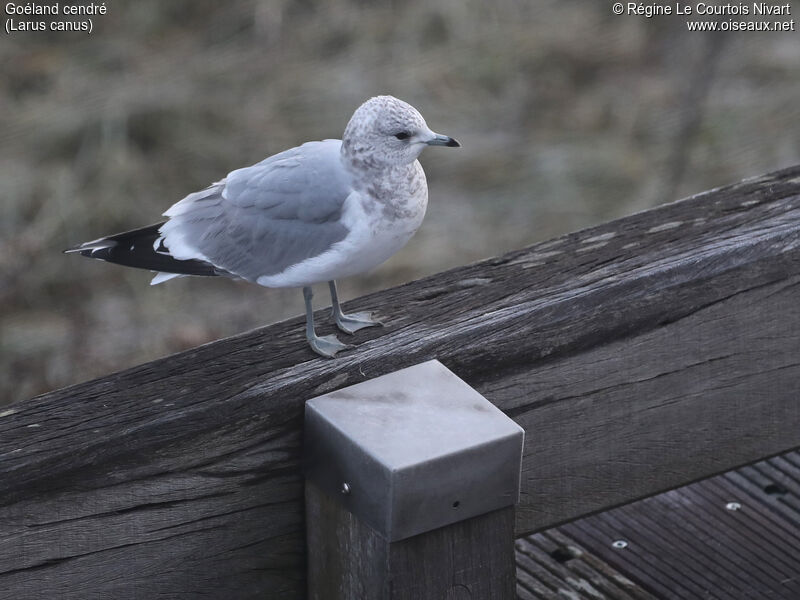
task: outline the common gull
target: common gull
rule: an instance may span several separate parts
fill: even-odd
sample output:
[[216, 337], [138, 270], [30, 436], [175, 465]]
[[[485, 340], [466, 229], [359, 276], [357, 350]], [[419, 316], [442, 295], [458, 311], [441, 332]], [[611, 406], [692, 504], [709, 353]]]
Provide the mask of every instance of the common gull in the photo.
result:
[[377, 96], [366, 101], [355, 111], [344, 132], [343, 138], [308, 142], [231, 173], [205, 189], [186, 196], [163, 213], [169, 219], [147, 227], [94, 240], [66, 250], [89, 257], [156, 272], [152, 285], [186, 275], [219, 276], [241, 279], [267, 287], [302, 287], [306, 312], [306, 336], [313, 351], [328, 358], [349, 347], [333, 335], [316, 336], [312, 305], [312, 284], [329, 282], [333, 317], [338, 328], [348, 334], [380, 323], [369, 312], [346, 314], [340, 309], [335, 280], [371, 270], [400, 250], [419, 228], [426, 210], [428, 193], [425, 175], [417, 158], [426, 146], [460, 147], [454, 138], [433, 132], [415, 107], [392, 96]]

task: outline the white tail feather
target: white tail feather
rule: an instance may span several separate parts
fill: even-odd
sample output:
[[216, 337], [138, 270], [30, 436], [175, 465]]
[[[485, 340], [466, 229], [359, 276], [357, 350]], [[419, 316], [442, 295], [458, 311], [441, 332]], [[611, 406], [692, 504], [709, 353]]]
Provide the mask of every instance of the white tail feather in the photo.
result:
[[118, 245], [116, 241], [103, 238], [84, 243], [64, 251], [64, 253], [71, 253], [82, 252], [90, 249], [93, 252], [104, 249], [112, 248]]
[[183, 274], [173, 273], [158, 272], [151, 281], [150, 285], [156, 285], [162, 283], [171, 279], [184, 276]]

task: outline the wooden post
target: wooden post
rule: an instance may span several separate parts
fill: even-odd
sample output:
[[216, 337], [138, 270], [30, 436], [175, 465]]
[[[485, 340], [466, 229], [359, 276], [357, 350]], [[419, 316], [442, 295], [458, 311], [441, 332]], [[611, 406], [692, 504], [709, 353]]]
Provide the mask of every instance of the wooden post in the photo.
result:
[[426, 598], [449, 600], [514, 598], [515, 584], [514, 551], [514, 504], [518, 498], [523, 432], [515, 423], [437, 361], [431, 361], [313, 399], [306, 405], [306, 507], [309, 599], [316, 600], [408, 600]]

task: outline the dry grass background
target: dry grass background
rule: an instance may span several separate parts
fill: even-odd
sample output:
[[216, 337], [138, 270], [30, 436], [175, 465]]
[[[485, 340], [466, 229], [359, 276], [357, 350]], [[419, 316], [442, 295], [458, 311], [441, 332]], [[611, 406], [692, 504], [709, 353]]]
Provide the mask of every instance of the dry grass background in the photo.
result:
[[300, 292], [268, 289], [225, 280], [180, 280], [150, 288], [148, 273], [60, 254], [68, 245], [156, 221], [168, 205], [234, 169], [306, 140], [339, 137], [353, 110], [368, 96], [388, 92], [417, 105], [433, 128], [459, 138], [464, 147], [457, 151], [430, 149], [421, 158], [428, 174], [431, 199], [427, 221], [410, 245], [373, 274], [342, 283], [346, 298], [459, 265], [748, 176], [800, 162], [800, 44], [796, 33], [690, 34], [681, 19], [616, 17], [607, 3], [595, 0], [399, 1], [318, 0], [290, 1], [141, 0], [109, 3], [109, 14], [95, 18], [93, 34], [16, 34], [0, 39], [0, 405], [303, 312]]

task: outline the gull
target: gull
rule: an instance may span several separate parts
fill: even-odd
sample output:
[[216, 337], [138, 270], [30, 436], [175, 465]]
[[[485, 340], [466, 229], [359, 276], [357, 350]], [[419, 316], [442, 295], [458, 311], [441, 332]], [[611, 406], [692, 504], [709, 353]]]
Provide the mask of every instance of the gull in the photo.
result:
[[413, 105], [386, 95], [370, 98], [356, 110], [345, 129], [342, 140], [311, 141], [279, 153], [249, 167], [238, 169], [201, 191], [189, 194], [162, 214], [169, 219], [153, 225], [80, 244], [64, 251], [127, 266], [154, 271], [153, 285], [181, 276], [223, 276], [273, 288], [298, 287], [303, 289], [306, 315], [305, 335], [313, 351], [328, 358], [351, 346], [343, 343], [334, 335], [316, 336], [312, 306], [313, 284], [328, 282], [334, 320], [338, 329], [347, 334], [382, 324], [369, 312], [345, 314], [340, 307], [335, 280], [366, 272], [380, 265], [404, 246], [421, 225], [428, 202], [427, 181], [417, 156], [428, 146], [460, 147], [454, 138], [433, 132]]

